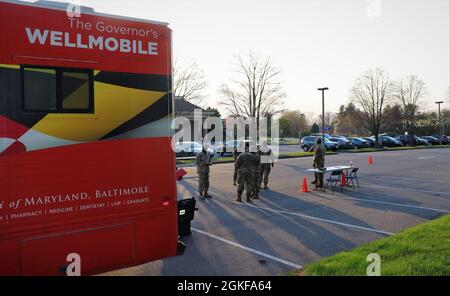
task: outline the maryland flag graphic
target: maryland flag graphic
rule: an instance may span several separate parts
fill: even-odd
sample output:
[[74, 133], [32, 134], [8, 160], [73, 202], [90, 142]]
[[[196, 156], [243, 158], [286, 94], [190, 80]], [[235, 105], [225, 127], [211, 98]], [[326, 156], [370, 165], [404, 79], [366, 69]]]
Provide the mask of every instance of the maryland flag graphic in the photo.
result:
[[[94, 103], [92, 113], [56, 113], [28, 112], [24, 111], [20, 97], [21, 70], [19, 66], [0, 65], [0, 85], [3, 95], [2, 104], [4, 108], [0, 117], [1, 134], [0, 154], [5, 155], [12, 153], [28, 151], [114, 138], [149, 137], [153, 136], [158, 137], [170, 135], [171, 97], [168, 76], [99, 71], [94, 71], [93, 84]], [[65, 96], [64, 104], [70, 104], [71, 99], [77, 97], [77, 92], [81, 91], [89, 83], [81, 79], [79, 83], [74, 79], [73, 86]], [[36, 73], [41, 76], [52, 75], [48, 73]]]

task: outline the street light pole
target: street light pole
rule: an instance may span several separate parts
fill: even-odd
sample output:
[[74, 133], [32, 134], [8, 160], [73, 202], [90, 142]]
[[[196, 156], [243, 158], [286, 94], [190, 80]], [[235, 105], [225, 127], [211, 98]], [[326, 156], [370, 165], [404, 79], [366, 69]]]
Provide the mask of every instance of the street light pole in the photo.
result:
[[306, 131], [302, 131], [303, 127], [303, 122], [304, 122], [303, 120], [305, 115], [304, 113], [300, 113], [301, 122], [300, 123], [300, 128], [298, 138], [299, 136], [299, 140], [301, 140], [302, 136], [302, 133]]
[[324, 97], [324, 92], [329, 89], [328, 87], [324, 87], [322, 88], [318, 88], [318, 90], [322, 92], [322, 144], [325, 145], [325, 114]]
[[442, 101], [436, 101], [435, 104], [438, 104], [438, 117], [439, 133], [439, 144], [442, 145], [442, 129], [441, 118], [440, 105], [444, 102]]

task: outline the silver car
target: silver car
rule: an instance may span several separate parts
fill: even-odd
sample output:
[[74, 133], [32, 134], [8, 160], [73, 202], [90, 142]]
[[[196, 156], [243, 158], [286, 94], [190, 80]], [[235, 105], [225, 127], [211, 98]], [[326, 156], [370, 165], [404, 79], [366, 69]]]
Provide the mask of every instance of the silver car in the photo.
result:
[[[194, 142], [178, 142], [175, 144], [175, 148], [176, 156], [179, 157], [184, 157], [195, 156], [202, 151], [202, 146], [200, 143]], [[214, 157], [215, 153], [214, 149], [208, 147], [208, 152], [212, 155], [210, 156]]]

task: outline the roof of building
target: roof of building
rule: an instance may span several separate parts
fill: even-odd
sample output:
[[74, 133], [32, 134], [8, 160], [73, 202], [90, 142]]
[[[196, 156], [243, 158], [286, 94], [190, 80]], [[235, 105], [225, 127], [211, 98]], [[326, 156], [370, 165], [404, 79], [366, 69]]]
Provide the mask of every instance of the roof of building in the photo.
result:
[[202, 111], [202, 117], [205, 118], [212, 116], [214, 116], [214, 112], [207, 111], [204, 109], [184, 99], [183, 97], [175, 96], [175, 115], [178, 116], [183, 116], [189, 118], [191, 121], [194, 117], [194, 112], [196, 109]]
[[182, 97], [176, 96], [175, 99], [175, 110], [177, 113], [184, 112], [194, 112], [195, 109], [200, 109], [204, 112], [206, 112], [204, 109], [186, 100]]

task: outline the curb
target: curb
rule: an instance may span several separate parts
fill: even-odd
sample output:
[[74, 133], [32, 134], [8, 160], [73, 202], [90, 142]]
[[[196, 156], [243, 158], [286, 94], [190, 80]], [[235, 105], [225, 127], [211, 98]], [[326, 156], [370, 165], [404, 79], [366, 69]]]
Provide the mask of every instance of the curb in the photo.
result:
[[[294, 156], [284, 155], [280, 155], [278, 159], [285, 159], [296, 158], [313, 157], [313, 155], [308, 155]], [[230, 163], [234, 163], [234, 160], [226, 160], [228, 161], [223, 161], [213, 162], [213, 165]], [[176, 166], [180, 168], [183, 167], [188, 167], [195, 166], [195, 164], [193, 163], [189, 163], [187, 164], [177, 164]], [[327, 152], [326, 155], [334, 155], [339, 154], [338, 152]]]
[[419, 150], [438, 149], [446, 149], [450, 148], [450, 144], [446, 146], [435, 147], [431, 146], [422, 146], [405, 149], [389, 149], [391, 148], [380, 149], [369, 151], [361, 151], [357, 149], [351, 150], [342, 150], [338, 152], [341, 153], [349, 153], [347, 154], [356, 153], [354, 154], [361, 153], [369, 153], [384, 152], [388, 151], [389, 152], [396, 151], [400, 151]]

